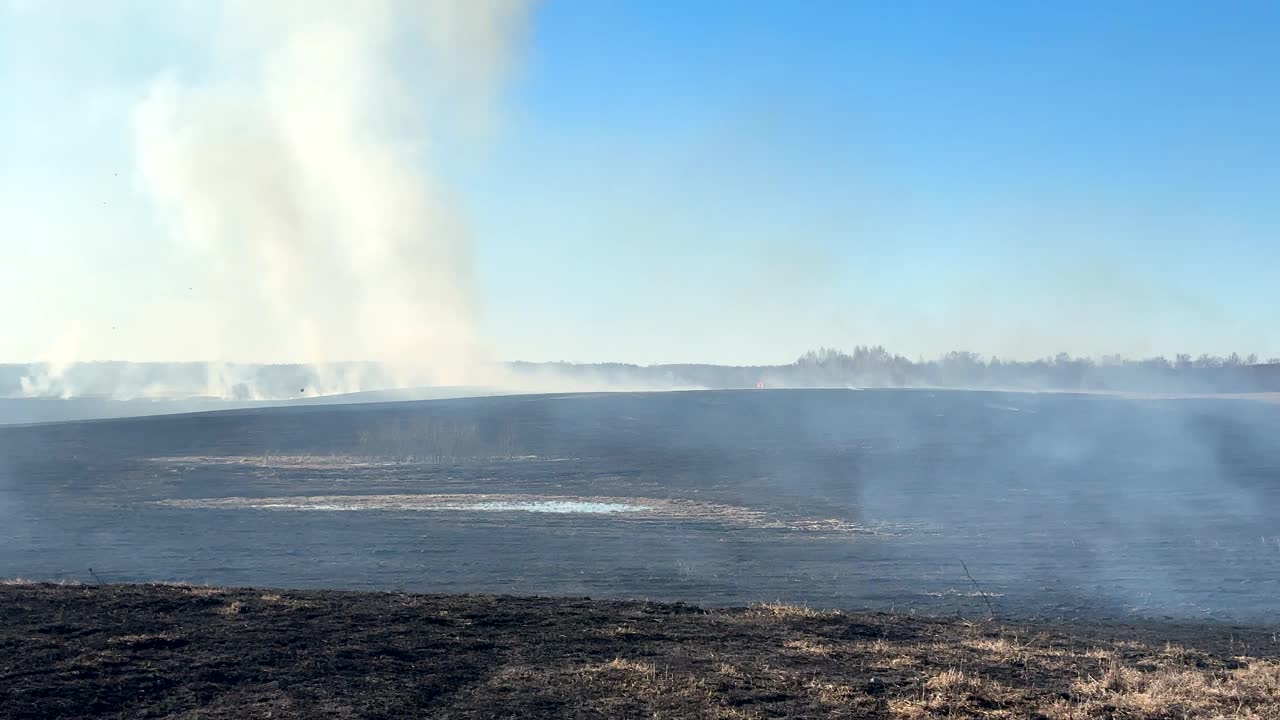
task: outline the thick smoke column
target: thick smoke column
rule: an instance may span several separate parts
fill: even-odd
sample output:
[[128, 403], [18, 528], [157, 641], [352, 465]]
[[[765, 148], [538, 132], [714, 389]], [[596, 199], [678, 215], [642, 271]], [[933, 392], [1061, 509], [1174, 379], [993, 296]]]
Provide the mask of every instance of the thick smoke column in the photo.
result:
[[438, 178], [426, 172], [432, 161], [431, 142], [452, 125], [485, 123], [509, 55], [527, 20], [528, 4], [519, 0], [367, 0], [363, 2], [224, 3], [212, 71], [195, 76], [169, 71], [160, 76], [134, 111], [136, 157], [142, 188], [156, 202], [169, 229], [201, 257], [207, 276], [193, 281], [217, 288], [229, 307], [211, 319], [221, 347], [241, 358], [329, 363], [352, 359], [384, 362], [401, 384], [464, 383], [482, 355], [473, 296], [470, 237]]

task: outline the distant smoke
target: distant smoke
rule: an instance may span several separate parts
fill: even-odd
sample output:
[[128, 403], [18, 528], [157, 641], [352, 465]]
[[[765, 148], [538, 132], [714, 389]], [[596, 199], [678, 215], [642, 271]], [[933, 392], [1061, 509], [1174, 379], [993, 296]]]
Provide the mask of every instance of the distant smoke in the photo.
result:
[[[195, 281], [217, 289], [229, 310], [205, 321], [225, 352], [321, 364], [356, 358], [383, 363], [401, 385], [464, 383], [485, 354], [477, 330], [469, 232], [438, 177], [431, 175], [435, 140], [451, 126], [485, 126], [510, 55], [525, 26], [530, 7], [522, 0], [384, 0], [253, 3], [229, 0], [223, 4], [212, 72], [162, 74], [134, 110], [136, 157], [142, 187], [159, 208], [171, 231], [202, 258], [206, 276]], [[238, 381], [215, 371], [209, 376], [211, 395]], [[355, 390], [336, 377], [333, 386]]]
[[[18, 378], [18, 395], [26, 397], [72, 397], [76, 391], [66, 380], [67, 373], [74, 367], [78, 346], [78, 333], [73, 329], [62, 335], [48, 353], [46, 362], [32, 366]], [[13, 395], [12, 391], [0, 392], [0, 396]]]

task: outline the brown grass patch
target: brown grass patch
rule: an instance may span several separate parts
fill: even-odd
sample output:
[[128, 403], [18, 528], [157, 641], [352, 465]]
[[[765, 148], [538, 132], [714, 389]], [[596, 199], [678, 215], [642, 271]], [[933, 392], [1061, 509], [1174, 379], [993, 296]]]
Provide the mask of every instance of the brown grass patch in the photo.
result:
[[286, 596], [276, 593], [268, 593], [259, 596], [258, 600], [270, 606], [276, 606], [289, 609], [298, 609], [315, 607], [314, 603], [294, 597]]
[[823, 657], [830, 656], [834, 651], [833, 646], [824, 643], [814, 642], [813, 640], [803, 638], [785, 640], [782, 647], [805, 654]]
[[1019, 694], [1012, 689], [995, 680], [970, 672], [952, 668], [935, 673], [927, 678], [916, 697], [900, 697], [889, 701], [889, 709], [893, 716], [910, 720], [935, 717], [1009, 717], [1011, 709], [1018, 704]]
[[837, 683], [818, 679], [806, 681], [805, 686], [822, 705], [843, 706], [850, 704], [863, 695], [860, 691], [846, 684]]
[[633, 660], [622, 658], [614, 658], [614, 659], [595, 668], [595, 669], [616, 670], [620, 670], [640, 673], [652, 675], [656, 672], [655, 666], [651, 663], [645, 663]]
[[217, 611], [220, 614], [229, 616], [241, 614], [244, 610], [244, 604], [239, 601], [234, 601], [230, 603], [219, 607]]
[[1028, 648], [1005, 638], [995, 638], [983, 637], [974, 639], [965, 640], [963, 644], [970, 649], [1000, 662], [1006, 662], [1023, 658], [1028, 652]]
[[807, 619], [837, 617], [841, 615], [840, 611], [816, 609], [803, 605], [777, 603], [755, 603], [749, 609], [756, 615], [778, 618], [803, 618]]
[[1247, 711], [1257, 717], [1280, 718], [1280, 663], [1272, 661], [1253, 661], [1240, 668], [1208, 671], [1183, 666], [1171, 665], [1148, 671], [1113, 663], [1100, 675], [1075, 681], [1073, 689], [1077, 696], [1076, 702], [1066, 707], [1067, 713], [1087, 717], [1099, 716], [1112, 707], [1143, 717], [1238, 717]]
[[737, 666], [727, 663], [721, 663], [717, 668], [718, 673], [724, 676], [736, 679], [744, 677], [743, 673], [741, 671]]

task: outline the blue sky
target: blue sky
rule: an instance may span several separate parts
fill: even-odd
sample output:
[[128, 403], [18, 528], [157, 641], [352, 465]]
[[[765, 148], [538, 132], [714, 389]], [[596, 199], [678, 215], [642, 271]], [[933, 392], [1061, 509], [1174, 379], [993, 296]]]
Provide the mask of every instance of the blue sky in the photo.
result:
[[[483, 334], [502, 357], [538, 360], [786, 362], [813, 345], [880, 344], [912, 356], [961, 349], [1021, 358], [1052, 354], [1280, 353], [1280, 292], [1280, 5], [1272, 3], [703, 2], [552, 0], [541, 4], [486, 141], [445, 146], [441, 174], [471, 230]], [[132, 175], [126, 111], [156, 74], [174, 65], [197, 75], [206, 64], [199, 24], [140, 26], [64, 2], [67, 13], [0, 13], [0, 192], [7, 228], [0, 232], [0, 302], [14, 314], [0, 343], [0, 360], [28, 360], [49, 353], [67, 319], [96, 326], [167, 304], [181, 318], [186, 259], [122, 177]], [[89, 332], [76, 351], [80, 356], [175, 359], [149, 328], [124, 340]]]

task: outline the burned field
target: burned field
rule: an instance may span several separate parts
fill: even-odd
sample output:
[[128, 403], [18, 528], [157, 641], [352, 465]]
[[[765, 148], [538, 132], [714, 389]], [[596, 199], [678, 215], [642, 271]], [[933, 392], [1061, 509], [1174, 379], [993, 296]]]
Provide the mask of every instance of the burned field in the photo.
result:
[[236, 589], [190, 586], [80, 586], [11, 584], [0, 585], [0, 715], [7, 718], [156, 717], [243, 718], [546, 717], [550, 718], [987, 717], [1093, 718], [1280, 717], [1280, 646], [1272, 629], [1220, 625], [987, 622], [893, 614], [827, 612], [779, 603], [716, 611], [678, 604], [583, 599]]
[[1083, 718], [1280, 717], [1280, 656], [1275, 598], [1280, 595], [1280, 482], [1280, 406], [1234, 400], [1144, 401], [1101, 397], [963, 392], [834, 390], [530, 396], [246, 411], [0, 428], [0, 577], [33, 579], [0, 584], [0, 715], [7, 717], [1004, 717]]
[[299, 407], [0, 428], [0, 577], [111, 582], [175, 581], [219, 585], [583, 596], [683, 601], [709, 607], [780, 601], [830, 607], [953, 615], [1064, 619], [1143, 618], [1251, 622], [1272, 620], [1280, 590], [1280, 444], [1280, 405], [1230, 400], [1141, 401], [1092, 396], [911, 390], [796, 390], [517, 396], [360, 405]]

